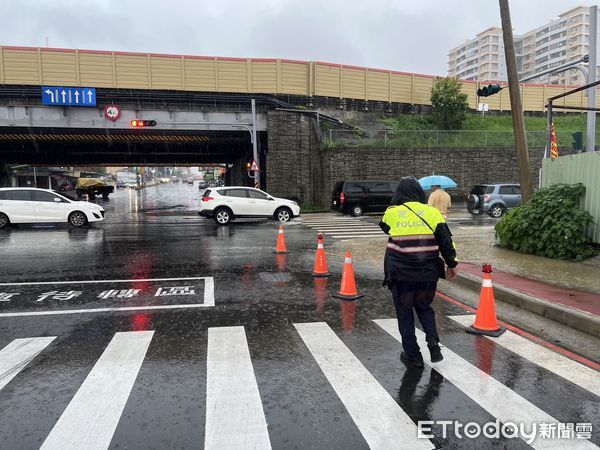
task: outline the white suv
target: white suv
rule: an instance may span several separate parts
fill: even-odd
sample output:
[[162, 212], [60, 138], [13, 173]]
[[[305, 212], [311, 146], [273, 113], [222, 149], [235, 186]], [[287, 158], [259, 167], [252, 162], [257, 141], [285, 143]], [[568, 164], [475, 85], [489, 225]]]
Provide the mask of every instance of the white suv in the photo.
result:
[[4, 228], [10, 224], [27, 223], [69, 223], [73, 226], [80, 227], [90, 223], [104, 220], [105, 211], [101, 206], [83, 201], [75, 201], [51, 190], [32, 188], [0, 188], [0, 228]]
[[299, 204], [291, 200], [273, 197], [260, 190], [247, 187], [221, 187], [206, 190], [203, 194], [201, 201], [201, 208], [198, 213], [201, 217], [213, 218], [218, 225], [226, 225], [236, 218], [272, 218], [284, 223], [301, 214]]

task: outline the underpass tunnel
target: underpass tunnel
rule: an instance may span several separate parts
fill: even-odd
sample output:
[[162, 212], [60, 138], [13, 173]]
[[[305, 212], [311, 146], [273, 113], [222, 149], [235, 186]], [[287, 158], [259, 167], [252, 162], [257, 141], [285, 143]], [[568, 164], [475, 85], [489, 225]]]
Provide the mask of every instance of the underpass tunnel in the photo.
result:
[[[13, 185], [16, 173], [32, 171], [31, 167], [43, 168], [117, 166], [127, 167], [140, 166], [198, 166], [220, 164], [226, 166], [225, 184], [249, 186], [255, 184], [249, 176], [245, 165], [253, 161], [253, 150], [249, 133], [245, 131], [184, 130], [178, 131], [152, 130], [119, 130], [51, 128], [53, 129], [2, 127], [0, 131], [0, 185], [7, 186]], [[261, 168], [261, 187], [266, 190], [266, 132], [257, 132], [258, 163]], [[36, 181], [39, 187], [51, 188], [43, 176]]]

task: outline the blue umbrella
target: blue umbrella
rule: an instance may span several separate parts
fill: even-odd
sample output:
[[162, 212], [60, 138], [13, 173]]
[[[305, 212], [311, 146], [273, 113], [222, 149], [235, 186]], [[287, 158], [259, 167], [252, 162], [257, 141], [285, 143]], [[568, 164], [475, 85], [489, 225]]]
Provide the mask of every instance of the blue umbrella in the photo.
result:
[[452, 188], [457, 187], [457, 183], [450, 178], [446, 176], [438, 175], [433, 175], [429, 176], [423, 177], [418, 180], [421, 185], [423, 189], [427, 190], [432, 188], [432, 186], [438, 185], [444, 188]]

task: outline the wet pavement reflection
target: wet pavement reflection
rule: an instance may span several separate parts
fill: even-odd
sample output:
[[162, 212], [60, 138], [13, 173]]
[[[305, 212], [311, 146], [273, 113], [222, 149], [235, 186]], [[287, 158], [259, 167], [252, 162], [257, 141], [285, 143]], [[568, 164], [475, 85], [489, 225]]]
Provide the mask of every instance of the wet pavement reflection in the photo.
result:
[[[0, 233], [1, 283], [43, 282], [42, 288], [50, 291], [77, 290], [63, 281], [106, 281], [104, 288], [91, 282], [77, 299], [53, 300], [63, 308], [109, 301], [126, 307], [134, 302], [125, 293], [99, 299], [103, 291], [145, 292], [147, 303], [173, 305], [205, 301], [214, 281], [214, 306], [192, 309], [119, 311], [40, 316], [0, 317], [0, 350], [16, 339], [56, 335], [56, 339], [29, 362], [0, 392], [0, 405], [5, 413], [0, 424], [0, 448], [38, 448], [45, 440], [116, 333], [155, 331], [111, 439], [111, 448], [200, 448], [206, 435], [207, 372], [212, 366], [207, 353], [209, 328], [243, 327], [272, 448], [368, 448], [358, 419], [352, 416], [293, 325], [317, 322], [326, 324], [415, 424], [419, 420], [457, 420], [482, 424], [496, 417], [433, 368], [421, 370], [406, 367], [399, 359], [401, 345], [372, 320], [395, 318], [391, 296], [379, 278], [357, 269], [357, 285], [367, 296], [357, 301], [345, 301], [332, 297], [340, 288], [341, 264], [330, 264], [331, 278], [313, 278], [315, 232], [296, 222], [285, 226], [288, 254], [274, 255], [278, 224], [270, 221], [241, 221], [224, 228], [196, 215], [200, 195], [197, 186], [170, 183], [140, 191], [120, 190], [102, 205], [107, 211], [107, 221], [84, 230], [58, 226], [44, 228], [23, 226]], [[600, 423], [600, 401], [585, 389], [484, 338], [466, 334], [462, 326], [447, 316], [466, 314], [465, 310], [438, 298], [434, 303], [443, 345], [477, 368], [521, 395], [526, 401], [560, 421]], [[433, 448], [528, 448], [522, 439], [460, 439], [451, 434], [443, 438], [440, 426], [433, 426]], [[40, 286], [0, 286], [24, 295]], [[21, 308], [11, 301], [0, 304], [1, 312]], [[600, 446], [600, 429], [594, 428], [591, 441]], [[207, 277], [193, 285], [191, 279]]]

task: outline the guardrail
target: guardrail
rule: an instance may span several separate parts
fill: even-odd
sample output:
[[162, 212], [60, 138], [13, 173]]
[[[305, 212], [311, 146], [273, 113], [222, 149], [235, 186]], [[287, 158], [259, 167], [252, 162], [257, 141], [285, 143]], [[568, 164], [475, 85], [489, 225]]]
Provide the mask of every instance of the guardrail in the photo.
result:
[[[362, 130], [355, 131], [330, 129], [323, 137], [323, 146], [328, 147], [405, 148], [442, 148], [447, 147], [451, 148], [514, 147], [514, 136], [513, 132], [478, 130]], [[547, 140], [547, 135], [545, 131], [530, 131], [526, 133], [529, 147], [545, 147]], [[579, 131], [557, 131], [558, 146], [572, 148], [573, 134]], [[585, 148], [585, 133], [583, 133], [582, 144]]]

